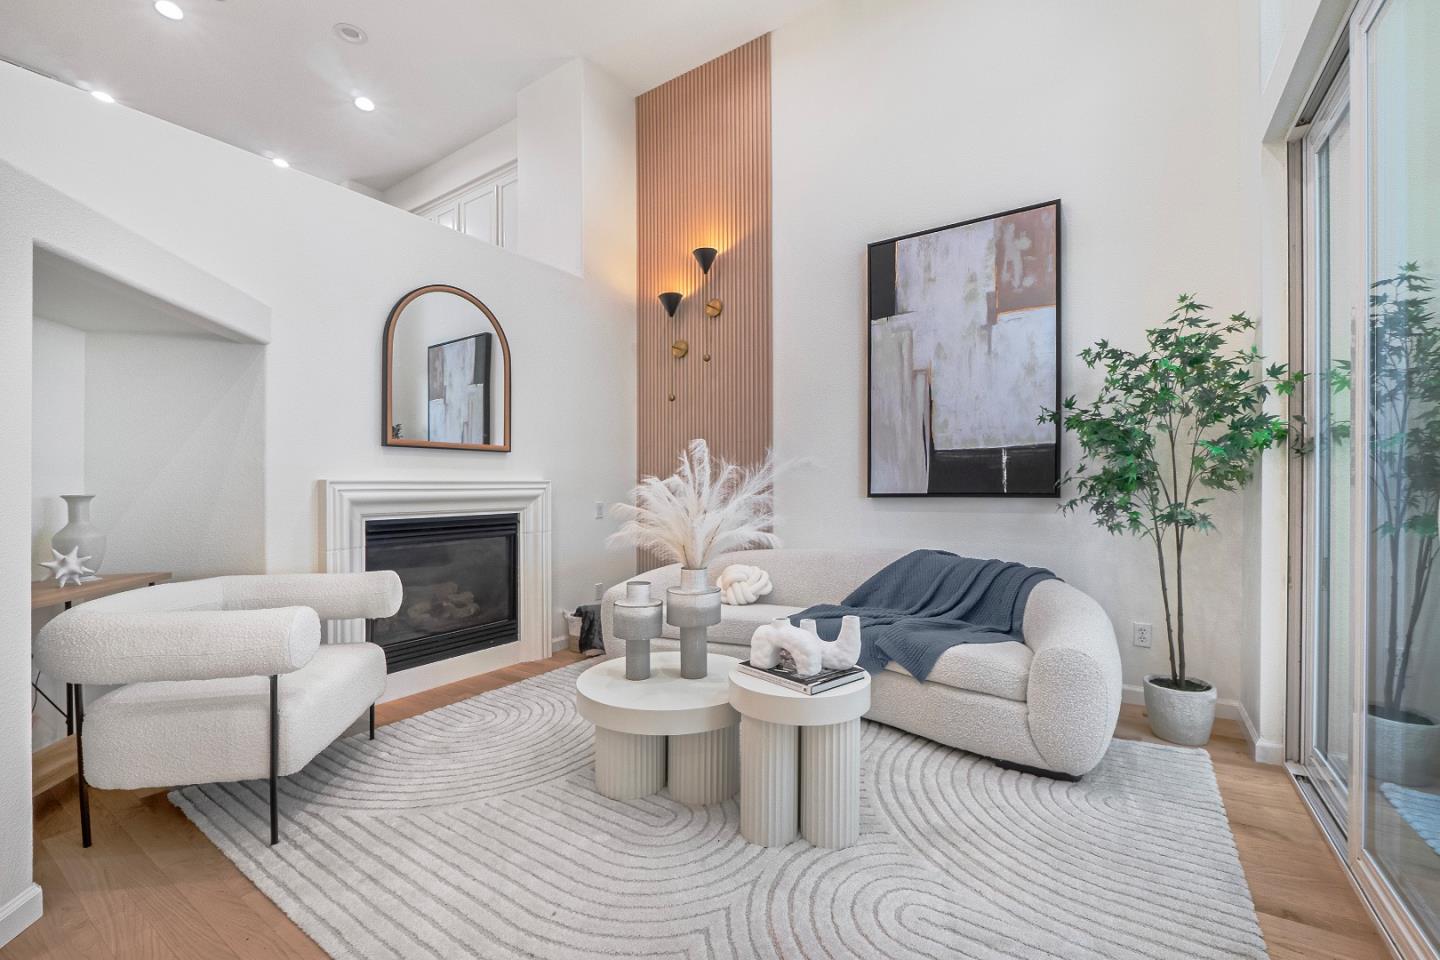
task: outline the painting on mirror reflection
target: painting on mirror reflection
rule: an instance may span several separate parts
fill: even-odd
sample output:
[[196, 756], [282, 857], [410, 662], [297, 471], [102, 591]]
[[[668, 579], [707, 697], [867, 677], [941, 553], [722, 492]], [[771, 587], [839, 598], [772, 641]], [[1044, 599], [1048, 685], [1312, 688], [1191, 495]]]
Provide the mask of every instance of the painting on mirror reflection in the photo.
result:
[[483, 333], [429, 346], [428, 351], [428, 440], [440, 442], [474, 444], [490, 444], [490, 398], [491, 334]]
[[1037, 422], [1043, 409], [1057, 407], [1059, 396], [1060, 249], [1059, 200], [869, 245], [869, 455], [868, 492], [870, 496], [1057, 496], [1059, 473], [1059, 426]]

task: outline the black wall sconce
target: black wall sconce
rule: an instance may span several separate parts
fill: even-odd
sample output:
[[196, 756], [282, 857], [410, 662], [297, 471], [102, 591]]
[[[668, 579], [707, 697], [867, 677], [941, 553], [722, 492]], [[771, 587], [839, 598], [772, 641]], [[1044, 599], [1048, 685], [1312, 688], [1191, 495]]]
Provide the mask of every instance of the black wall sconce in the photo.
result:
[[693, 250], [692, 254], [699, 265], [703, 273], [707, 275], [718, 253], [717, 249], [712, 247], [701, 247]]
[[680, 304], [682, 299], [682, 293], [672, 291], [659, 294], [658, 299], [662, 304], [668, 316], [673, 319]]

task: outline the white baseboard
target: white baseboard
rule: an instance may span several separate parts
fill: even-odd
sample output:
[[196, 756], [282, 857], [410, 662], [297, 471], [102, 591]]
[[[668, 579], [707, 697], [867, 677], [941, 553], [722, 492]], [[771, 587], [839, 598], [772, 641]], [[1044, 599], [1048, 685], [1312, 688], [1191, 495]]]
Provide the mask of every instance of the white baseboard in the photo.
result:
[[43, 912], [43, 895], [40, 887], [33, 882], [6, 904], [0, 906], [0, 948], [8, 943], [41, 917]]
[[[1252, 755], [1257, 763], [1280, 764], [1284, 762], [1284, 744], [1271, 740], [1262, 740], [1243, 703], [1233, 699], [1218, 699], [1216, 705], [1216, 718], [1234, 720], [1240, 723], [1252, 749]], [[1124, 684], [1122, 690], [1122, 702], [1129, 704], [1144, 704], [1143, 688], [1135, 684]]]
[[568, 648], [569, 640], [568, 635], [563, 634], [552, 638], [551, 647], [552, 654], [560, 652]]

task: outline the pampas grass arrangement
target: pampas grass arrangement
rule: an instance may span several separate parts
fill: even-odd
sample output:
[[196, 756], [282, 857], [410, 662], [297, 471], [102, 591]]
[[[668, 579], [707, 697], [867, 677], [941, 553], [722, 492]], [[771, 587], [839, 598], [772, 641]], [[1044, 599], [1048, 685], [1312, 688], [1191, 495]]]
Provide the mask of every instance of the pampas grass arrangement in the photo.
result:
[[772, 451], [757, 467], [746, 469], [711, 456], [705, 439], [694, 439], [680, 455], [678, 472], [664, 480], [646, 476], [631, 492], [632, 503], [616, 504], [612, 513], [624, 521], [608, 542], [630, 543], [663, 559], [693, 569], [706, 567], [713, 557], [729, 551], [755, 547], [776, 548], [781, 542], [769, 528], [773, 521], [772, 496], [777, 467]]

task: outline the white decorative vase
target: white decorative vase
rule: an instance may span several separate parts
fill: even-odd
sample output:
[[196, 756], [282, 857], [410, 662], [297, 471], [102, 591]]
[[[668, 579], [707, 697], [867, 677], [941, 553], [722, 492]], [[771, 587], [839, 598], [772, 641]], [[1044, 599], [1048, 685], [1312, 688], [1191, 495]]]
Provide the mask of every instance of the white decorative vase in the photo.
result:
[[681, 567], [680, 586], [667, 590], [667, 622], [680, 629], [681, 677], [687, 679], [702, 679], [708, 674], [707, 627], [721, 623], [721, 594], [718, 588], [709, 583], [707, 569]]
[[1367, 718], [1369, 733], [1367, 760], [1371, 776], [1378, 782], [1410, 787], [1427, 787], [1435, 783], [1440, 762], [1440, 725], [1418, 714], [1413, 714], [1416, 722], [1396, 720], [1376, 715], [1372, 709]]
[[1144, 698], [1151, 729], [1158, 736], [1173, 743], [1189, 746], [1204, 746], [1210, 738], [1214, 720], [1217, 694], [1213, 685], [1207, 684], [1205, 690], [1193, 691], [1178, 690], [1156, 684], [1156, 680], [1168, 680], [1170, 675], [1147, 675], [1144, 680]]
[[625, 640], [625, 677], [630, 680], [644, 680], [650, 677], [651, 641], [662, 633], [662, 602], [651, 598], [651, 584], [647, 581], [627, 581], [625, 596], [617, 600], [613, 607], [613, 628], [617, 639]]
[[106, 546], [106, 536], [90, 519], [90, 505], [95, 495], [64, 495], [60, 498], [67, 503], [68, 523], [52, 537], [52, 548], [64, 556], [77, 548], [79, 558], [87, 558], [85, 565], [97, 574], [100, 569]]

